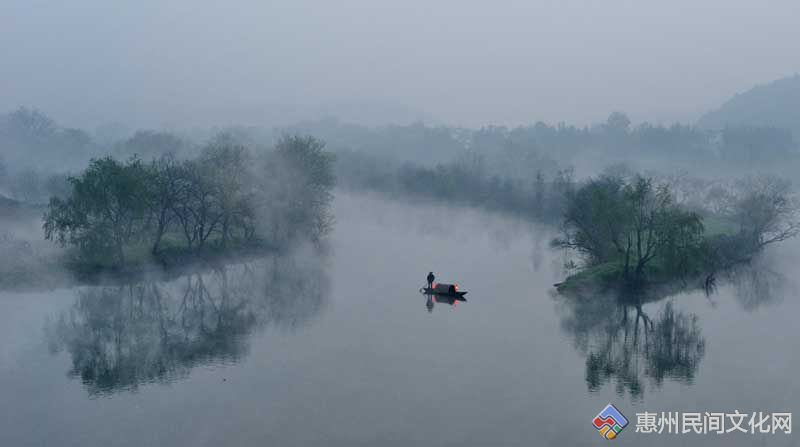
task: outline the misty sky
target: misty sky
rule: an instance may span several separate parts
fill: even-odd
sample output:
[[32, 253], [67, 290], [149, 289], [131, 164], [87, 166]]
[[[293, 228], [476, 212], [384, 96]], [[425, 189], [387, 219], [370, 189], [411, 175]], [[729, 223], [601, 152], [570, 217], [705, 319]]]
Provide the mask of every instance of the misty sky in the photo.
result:
[[529, 123], [538, 120], [583, 124], [603, 120], [611, 110], [626, 110], [634, 121], [690, 121], [736, 92], [800, 71], [800, 7], [796, 0], [776, 1], [508, 1], [408, 0], [203, 2], [199, 0], [115, 2], [92, 0], [61, 2], [2, 0], [0, 8], [0, 112], [24, 105], [37, 107], [66, 125], [88, 127], [115, 120], [134, 126], [202, 126], [231, 123], [273, 125], [330, 113], [372, 124], [387, 120], [401, 121], [422, 118], [431, 122], [470, 126]]

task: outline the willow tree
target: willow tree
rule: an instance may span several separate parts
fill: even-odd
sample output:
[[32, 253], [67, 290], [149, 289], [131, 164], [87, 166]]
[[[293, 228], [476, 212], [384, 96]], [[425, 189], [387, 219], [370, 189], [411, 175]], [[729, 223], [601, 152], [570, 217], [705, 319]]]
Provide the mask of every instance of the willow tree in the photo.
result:
[[631, 282], [638, 282], [644, 279], [647, 269], [659, 260], [660, 268], [668, 273], [681, 273], [682, 265], [690, 261], [692, 256], [696, 256], [702, 243], [703, 226], [700, 217], [696, 214], [685, 210], [676, 204], [667, 186], [654, 184], [652, 179], [636, 177], [629, 181], [619, 177], [607, 176], [592, 180], [572, 194], [568, 198], [562, 229], [563, 237], [555, 240], [553, 245], [575, 250], [583, 255], [589, 266], [612, 262], [620, 263], [623, 278]]

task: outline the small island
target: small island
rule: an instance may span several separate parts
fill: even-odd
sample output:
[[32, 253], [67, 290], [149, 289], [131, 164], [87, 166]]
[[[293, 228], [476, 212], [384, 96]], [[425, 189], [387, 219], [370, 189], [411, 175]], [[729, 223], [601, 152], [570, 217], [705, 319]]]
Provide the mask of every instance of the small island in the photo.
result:
[[69, 193], [64, 197], [52, 197], [44, 215], [45, 238], [68, 248], [62, 262], [81, 277], [106, 273], [123, 274], [139, 272], [157, 266], [169, 268], [194, 261], [224, 258], [282, 250], [296, 240], [306, 239], [319, 244], [331, 228], [332, 216], [329, 210], [334, 182], [333, 156], [323, 150], [325, 144], [311, 137], [289, 136], [281, 138], [273, 148], [255, 151], [235, 142], [230, 136], [220, 135], [214, 139], [194, 158], [180, 158], [168, 153], [146, 162], [135, 156], [124, 162], [110, 156], [92, 160], [82, 173], [69, 178]]
[[638, 175], [604, 175], [591, 179], [567, 194], [563, 219], [560, 227], [561, 237], [554, 239], [551, 245], [578, 253], [581, 263], [570, 261], [567, 267], [575, 272], [555, 287], [562, 293], [613, 287], [634, 290], [656, 285], [666, 285], [678, 281], [683, 284], [694, 283], [707, 288], [713, 286], [717, 273], [750, 260], [766, 246], [795, 236], [800, 230], [800, 225], [795, 219], [797, 205], [792, 197], [789, 183], [776, 177], [765, 176], [739, 181], [727, 188], [717, 187], [714, 202], [695, 209], [677, 202], [669, 185]]

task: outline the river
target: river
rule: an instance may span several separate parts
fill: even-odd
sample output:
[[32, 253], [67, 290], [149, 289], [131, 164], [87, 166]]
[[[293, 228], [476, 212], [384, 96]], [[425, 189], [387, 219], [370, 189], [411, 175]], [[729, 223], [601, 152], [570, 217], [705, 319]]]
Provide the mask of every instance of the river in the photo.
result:
[[[472, 209], [387, 201], [375, 197], [338, 193], [335, 204], [336, 225], [324, 254], [304, 247], [289, 255], [207, 268], [172, 278], [153, 278], [138, 283], [72, 287], [46, 291], [0, 292], [0, 446], [167, 446], [270, 445], [279, 446], [606, 445], [590, 422], [607, 403], [614, 403], [631, 422], [615, 442], [619, 445], [799, 445], [793, 434], [636, 434], [637, 412], [791, 412], [800, 409], [798, 334], [800, 245], [795, 240], [770, 250], [760, 263], [720, 282], [714, 294], [693, 291], [646, 301], [637, 311], [605, 297], [570, 299], [554, 294], [552, 284], [563, 279], [565, 255], [548, 247], [555, 229]], [[419, 291], [431, 269], [441, 282], [455, 282], [468, 293], [466, 302], [429, 302]]]

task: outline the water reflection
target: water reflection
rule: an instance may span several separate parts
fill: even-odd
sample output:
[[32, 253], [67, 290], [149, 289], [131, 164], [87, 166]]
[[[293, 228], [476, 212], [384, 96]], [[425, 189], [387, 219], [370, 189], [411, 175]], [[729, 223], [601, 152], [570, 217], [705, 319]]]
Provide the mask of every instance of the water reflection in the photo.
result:
[[762, 307], [778, 303], [782, 297], [796, 295], [797, 290], [790, 290], [791, 284], [780, 270], [781, 266], [774, 257], [758, 257], [748, 264], [736, 266], [725, 276], [725, 280], [732, 285], [735, 298], [738, 303], [745, 311], [752, 312]]
[[[585, 378], [589, 391], [596, 391], [613, 382], [617, 393], [639, 397], [643, 395], [647, 382], [658, 389], [666, 379], [691, 385], [705, 353], [706, 346], [697, 315], [677, 310], [674, 301], [680, 299], [676, 294], [692, 288], [684, 284], [633, 294], [628, 293], [564, 296], [558, 298], [562, 330], [571, 336], [577, 349], [586, 357]], [[781, 297], [788, 295], [789, 281], [776, 267], [772, 258], [758, 258], [749, 263], [736, 266], [724, 275], [720, 285], [715, 282], [699, 284], [695, 288], [705, 291], [711, 305], [716, 306], [716, 293], [718, 289], [728, 290], [742, 309], [749, 312], [774, 303]]]
[[445, 295], [425, 294], [426, 298], [426, 308], [429, 313], [432, 313], [437, 303], [438, 304], [446, 304], [454, 308], [457, 307], [458, 303], [468, 301], [464, 298], [459, 296], [451, 295]]
[[121, 285], [82, 288], [70, 309], [45, 327], [52, 353], [66, 351], [71, 359], [70, 376], [80, 378], [90, 395], [106, 394], [122, 390], [134, 390], [141, 384], [153, 382], [170, 382], [186, 376], [197, 365], [235, 363], [248, 354], [248, 339], [256, 331], [270, 325], [290, 330], [301, 326], [319, 314], [325, 304], [328, 279], [320, 263], [309, 259], [275, 257], [246, 263], [215, 267], [208, 271], [198, 271], [167, 281], [147, 280]]
[[609, 382], [614, 382], [617, 393], [639, 397], [645, 392], [645, 380], [657, 387], [661, 386], [665, 378], [690, 384], [705, 353], [705, 341], [700, 329], [697, 316], [676, 310], [672, 301], [653, 304], [657, 311], [644, 311], [644, 304], [655, 299], [642, 296], [607, 295], [592, 297], [572, 297], [564, 299], [562, 308], [563, 316], [561, 324], [564, 331], [572, 336], [576, 346], [586, 357], [586, 369], [585, 378], [589, 391], [597, 391]]

